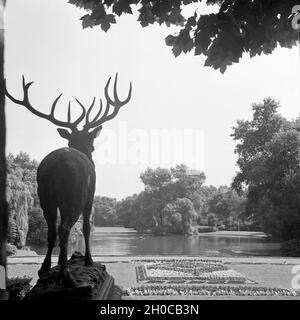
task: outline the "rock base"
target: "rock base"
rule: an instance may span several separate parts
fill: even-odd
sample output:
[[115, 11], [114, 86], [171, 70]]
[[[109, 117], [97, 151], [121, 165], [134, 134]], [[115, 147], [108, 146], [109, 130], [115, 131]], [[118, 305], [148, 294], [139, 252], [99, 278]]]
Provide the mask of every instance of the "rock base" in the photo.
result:
[[75, 252], [67, 263], [67, 267], [74, 282], [74, 286], [70, 287], [64, 286], [59, 279], [60, 267], [56, 266], [52, 268], [38, 280], [36, 285], [31, 290], [24, 298], [24, 300], [103, 300], [116, 299], [115, 291], [114, 280], [106, 271], [105, 265], [94, 262], [94, 264], [90, 266], [85, 265], [84, 257], [80, 252]]

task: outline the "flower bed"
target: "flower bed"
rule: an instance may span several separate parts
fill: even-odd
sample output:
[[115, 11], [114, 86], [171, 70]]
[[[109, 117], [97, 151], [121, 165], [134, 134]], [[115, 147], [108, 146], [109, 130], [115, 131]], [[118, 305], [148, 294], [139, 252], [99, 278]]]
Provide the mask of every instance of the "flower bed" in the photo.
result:
[[147, 269], [160, 269], [176, 271], [183, 272], [188, 272], [193, 274], [194, 275], [199, 275], [205, 272], [211, 272], [216, 271], [227, 270], [226, 266], [220, 262], [202, 261], [182, 261], [178, 260], [178, 261], [167, 262], [155, 263], [147, 265]]
[[182, 259], [176, 258], [168, 258], [164, 259], [156, 258], [158, 259], [152, 258], [143, 258], [139, 259], [132, 259], [131, 262], [136, 263], [174, 263], [202, 263], [218, 263], [222, 264], [222, 261], [220, 260], [215, 259], [211, 259], [191, 258]]
[[254, 283], [253, 281], [249, 280], [241, 274], [232, 269], [228, 269], [225, 265], [218, 261], [204, 260], [176, 260], [172, 259], [172, 261], [165, 260], [153, 261], [142, 264], [136, 266], [137, 282], [152, 283], [162, 283], [163, 281], [166, 283], [242, 283]]
[[215, 296], [297, 296], [297, 293], [293, 290], [277, 288], [258, 287], [250, 286], [230, 286], [220, 285], [216, 286], [208, 285], [182, 285], [144, 285], [124, 290], [123, 294], [129, 296], [137, 296], [160, 295], [192, 295]]
[[140, 266], [136, 266], [136, 269], [137, 281], [142, 281], [147, 280], [147, 276], [146, 271], [143, 265], [138, 265]]
[[146, 271], [147, 277], [152, 278], [189, 278], [193, 275], [186, 272], [184, 272], [168, 269], [170, 270], [159, 269], [161, 268], [153, 269], [155, 268], [149, 269], [146, 265]]

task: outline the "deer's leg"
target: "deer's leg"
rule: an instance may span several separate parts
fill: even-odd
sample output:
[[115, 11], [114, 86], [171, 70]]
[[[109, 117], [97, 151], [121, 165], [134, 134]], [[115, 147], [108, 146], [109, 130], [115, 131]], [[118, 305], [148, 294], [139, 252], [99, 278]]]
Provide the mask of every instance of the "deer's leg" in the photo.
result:
[[60, 244], [59, 242], [60, 249], [59, 260], [58, 262], [60, 266], [60, 277], [65, 285], [68, 286], [72, 286], [76, 285], [74, 281], [70, 275], [67, 269], [67, 255], [68, 241], [70, 233], [70, 231], [73, 226], [78, 219], [80, 214], [81, 213], [77, 214], [73, 211], [71, 209], [67, 211], [62, 209], [61, 211], [60, 209], [61, 215], [61, 222], [58, 229], [59, 234], [59, 238]]
[[44, 216], [46, 220], [48, 227], [48, 238], [47, 236], [48, 244], [48, 248], [46, 256], [39, 271], [38, 270], [38, 275], [40, 276], [47, 272], [51, 267], [51, 259], [52, 251], [55, 246], [57, 235], [56, 227], [57, 215], [57, 209], [56, 207], [52, 207], [52, 208], [44, 210]]
[[59, 237], [59, 241], [60, 251], [59, 258], [58, 262], [61, 267], [61, 273], [64, 277], [66, 274], [67, 254], [68, 241], [70, 232], [63, 224], [59, 224], [61, 225], [58, 228]]
[[90, 217], [92, 209], [93, 203], [93, 194], [92, 194], [84, 210], [83, 215], [83, 232], [85, 240], [85, 264], [87, 265], [91, 265], [94, 263], [93, 262], [90, 250], [90, 228], [91, 230], [90, 223]]

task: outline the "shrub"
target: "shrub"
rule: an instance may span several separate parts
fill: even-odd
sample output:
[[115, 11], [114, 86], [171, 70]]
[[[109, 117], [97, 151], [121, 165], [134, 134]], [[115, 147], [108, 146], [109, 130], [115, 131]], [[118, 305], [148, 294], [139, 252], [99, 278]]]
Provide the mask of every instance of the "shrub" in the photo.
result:
[[221, 232], [222, 231], [226, 230], [226, 226], [223, 224], [222, 224], [218, 226], [218, 228]]
[[197, 233], [197, 228], [196, 228], [193, 226], [189, 226], [186, 230], [186, 234], [189, 235], [197, 235], [198, 231]]
[[30, 243], [40, 244], [44, 244], [47, 243], [47, 224], [42, 211], [41, 209], [37, 207], [33, 207], [29, 213], [29, 228], [27, 236], [27, 241]]
[[6, 243], [6, 253], [8, 256], [15, 255], [17, 252], [17, 247], [14, 245], [10, 243]]
[[219, 230], [215, 227], [209, 226], [199, 226], [198, 229], [198, 233], [202, 233], [215, 232]]
[[207, 222], [209, 226], [214, 227], [217, 225], [218, 219], [216, 215], [217, 214], [211, 213], [210, 212], [207, 216]]
[[196, 219], [196, 223], [199, 225], [201, 225], [203, 223], [203, 219], [202, 216], [199, 215]]
[[159, 235], [157, 236], [166, 235], [167, 233], [167, 228], [159, 226], [156, 226], [153, 230], [154, 235]]
[[9, 300], [19, 300], [23, 299], [25, 295], [29, 292], [31, 287], [30, 283], [32, 279], [32, 278], [28, 276], [23, 276], [25, 277], [20, 277], [12, 278], [8, 279], [7, 288], [7, 289], [9, 293]]
[[249, 226], [245, 224], [240, 224], [239, 227], [239, 231], [251, 231]]
[[281, 248], [281, 255], [285, 256], [294, 257], [300, 257], [300, 239], [293, 239], [282, 243]]

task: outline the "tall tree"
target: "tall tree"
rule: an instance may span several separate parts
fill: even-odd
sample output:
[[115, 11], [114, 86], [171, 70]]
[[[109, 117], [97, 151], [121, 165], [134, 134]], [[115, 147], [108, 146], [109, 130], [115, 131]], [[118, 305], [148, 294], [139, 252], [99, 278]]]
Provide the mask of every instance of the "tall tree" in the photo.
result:
[[252, 105], [253, 113], [253, 120], [241, 120], [237, 121], [237, 126], [233, 128], [234, 131], [232, 135], [233, 139], [239, 143], [236, 146], [235, 151], [238, 155], [237, 164], [240, 170], [234, 179], [233, 184], [234, 188], [238, 191], [242, 190], [243, 185], [250, 185], [253, 180], [256, 168], [255, 164], [259, 162], [259, 157], [265, 150], [266, 143], [270, 142], [274, 135], [286, 126], [289, 126], [288, 122], [277, 112], [279, 106], [279, 102], [269, 98], [260, 103]]
[[[39, 206], [37, 191], [36, 175], [38, 164], [35, 160], [31, 160], [28, 154], [21, 152], [15, 157], [10, 153], [7, 158], [7, 184], [6, 191], [9, 213], [8, 238], [8, 242], [20, 248], [24, 247], [26, 245], [26, 241], [29, 225], [29, 216], [33, 207]], [[34, 209], [35, 213], [37, 208]]]
[[[81, 19], [83, 28], [98, 26], [106, 32], [116, 21], [116, 17], [125, 14], [132, 14], [138, 11], [138, 21], [144, 27], [154, 24], [154, 23], [181, 26], [176, 34], [170, 35], [165, 39], [167, 45], [172, 47], [173, 54], [177, 57], [182, 52], [186, 53], [194, 50], [194, 54], [206, 56], [205, 66], [210, 66], [223, 72], [233, 63], [237, 63], [245, 52], [249, 53], [251, 57], [262, 54], [270, 54], [278, 46], [289, 48], [296, 44], [298, 33], [293, 29], [292, 24], [295, 14], [294, 6], [299, 5], [299, 0], [201, 0], [69, 0], [69, 3], [88, 11]], [[218, 10], [203, 14], [198, 9], [190, 17], [184, 17], [182, 10], [192, 4], [200, 4], [201, 2], [207, 5], [215, 5]]]
[[208, 205], [207, 207], [208, 213], [212, 213], [215, 214], [218, 221], [225, 225], [228, 229], [234, 226], [239, 220], [243, 218], [245, 207], [244, 209], [245, 199], [243, 195], [239, 196], [235, 190], [226, 186], [220, 186], [217, 190], [210, 195], [208, 199]]
[[180, 198], [187, 198], [191, 200], [196, 211], [200, 215], [201, 208], [203, 204], [204, 199], [202, 191], [202, 186], [206, 178], [204, 172], [201, 172], [197, 175], [189, 175], [188, 173], [189, 169], [186, 165], [182, 164], [170, 169], [172, 174], [173, 180], [172, 186], [170, 188], [173, 194], [173, 199]]
[[117, 203], [116, 199], [113, 198], [96, 196], [94, 199], [94, 203], [95, 225], [98, 226], [112, 226], [119, 222], [118, 221], [116, 211], [116, 207]]
[[163, 208], [165, 219], [167, 224], [171, 225], [173, 231], [183, 233], [192, 233], [192, 229], [191, 227], [192, 223], [196, 216], [196, 213], [193, 204], [189, 199], [185, 198], [177, 198], [176, 200], [166, 205], [164, 209]]
[[240, 171], [236, 176], [233, 182], [233, 187], [240, 192], [246, 185], [248, 189], [246, 212], [247, 215], [260, 223], [266, 233], [281, 240], [287, 240], [300, 237], [299, 233], [300, 225], [300, 165], [299, 161], [300, 157], [300, 139], [297, 126], [297, 122], [289, 122], [277, 113], [277, 109], [279, 105], [273, 100], [267, 99], [261, 104], [255, 104], [253, 107], [254, 110], [253, 119], [249, 121], [239, 121], [237, 126], [234, 130], [233, 139], [239, 141], [236, 148], [239, 157], [237, 163], [239, 167]]
[[[188, 175], [189, 169], [186, 165], [182, 164], [170, 169], [162, 168], [148, 169], [140, 175], [141, 179], [145, 185], [145, 190], [143, 193], [141, 211], [145, 221], [152, 223], [154, 219], [155, 226], [157, 230], [166, 227], [166, 223], [173, 226], [173, 229], [182, 232], [187, 232], [189, 228], [187, 227], [174, 227], [180, 223], [187, 224], [192, 222], [188, 219], [181, 219], [182, 215], [181, 212], [189, 212], [188, 206], [191, 204], [193, 208], [193, 215], [195, 212], [195, 208], [198, 215], [200, 214], [200, 208], [203, 201], [201, 193], [201, 187], [205, 180], [205, 176], [202, 171], [198, 176], [192, 176]], [[182, 208], [174, 215], [169, 213], [178, 210], [178, 208]], [[173, 220], [174, 225], [170, 222], [171, 216]], [[184, 206], [185, 203], [189, 202], [189, 204]], [[149, 216], [152, 217], [149, 222]]]
[[170, 201], [171, 197], [170, 193], [168, 191], [170, 185], [172, 181], [172, 175], [169, 169], [159, 167], [155, 169], [149, 168], [144, 172], [140, 174], [140, 177], [145, 186], [145, 191], [143, 195], [143, 211], [145, 214], [150, 213], [154, 220], [157, 227], [162, 226], [164, 221], [163, 216], [163, 209], [166, 203]]

